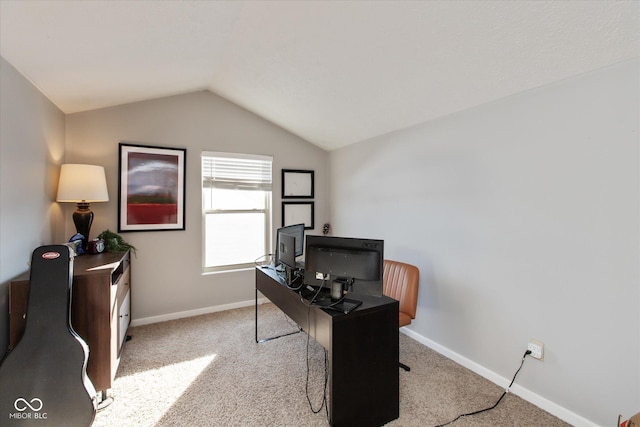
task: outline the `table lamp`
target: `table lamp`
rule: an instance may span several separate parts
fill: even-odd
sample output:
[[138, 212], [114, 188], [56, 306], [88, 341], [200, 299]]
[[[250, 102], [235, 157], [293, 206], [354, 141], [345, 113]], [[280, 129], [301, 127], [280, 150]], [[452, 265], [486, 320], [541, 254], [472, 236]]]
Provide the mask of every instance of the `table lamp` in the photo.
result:
[[89, 208], [91, 202], [105, 202], [109, 200], [108, 195], [104, 167], [100, 166], [83, 164], [62, 164], [61, 169], [56, 202], [77, 202], [77, 209], [73, 214], [73, 219], [77, 233], [81, 234], [85, 237], [82, 243], [82, 248], [86, 251], [89, 239], [89, 234], [94, 214]]

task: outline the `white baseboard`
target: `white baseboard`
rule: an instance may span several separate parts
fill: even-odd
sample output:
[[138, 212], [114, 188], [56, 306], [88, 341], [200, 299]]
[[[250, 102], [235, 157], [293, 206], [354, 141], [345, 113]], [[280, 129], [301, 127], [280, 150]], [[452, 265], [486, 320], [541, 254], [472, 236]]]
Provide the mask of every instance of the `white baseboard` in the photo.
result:
[[[410, 329], [403, 327], [401, 332], [437, 352], [503, 388], [507, 388], [511, 380], [501, 376], [479, 364], [421, 335]], [[541, 396], [521, 386], [514, 384], [510, 391], [525, 400], [576, 427], [601, 427], [596, 424]]]
[[[234, 309], [252, 306], [255, 304], [255, 300], [250, 300], [229, 304], [207, 307], [198, 309], [172, 313], [168, 314], [137, 319], [133, 319], [130, 326], [134, 327], [139, 326], [184, 318]], [[258, 298], [258, 304], [263, 304], [270, 301], [266, 298]]]

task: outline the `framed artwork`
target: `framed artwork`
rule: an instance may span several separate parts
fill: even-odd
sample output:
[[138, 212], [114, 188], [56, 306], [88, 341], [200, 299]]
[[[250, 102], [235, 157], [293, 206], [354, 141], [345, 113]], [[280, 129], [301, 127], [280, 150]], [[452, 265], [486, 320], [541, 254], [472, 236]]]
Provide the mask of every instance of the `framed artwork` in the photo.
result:
[[118, 232], [135, 231], [185, 230], [185, 183], [186, 149], [149, 146], [119, 143]]
[[282, 226], [294, 225], [304, 223], [306, 229], [314, 229], [314, 202], [282, 202]]
[[314, 198], [314, 170], [304, 170], [282, 169], [282, 199], [291, 198]]

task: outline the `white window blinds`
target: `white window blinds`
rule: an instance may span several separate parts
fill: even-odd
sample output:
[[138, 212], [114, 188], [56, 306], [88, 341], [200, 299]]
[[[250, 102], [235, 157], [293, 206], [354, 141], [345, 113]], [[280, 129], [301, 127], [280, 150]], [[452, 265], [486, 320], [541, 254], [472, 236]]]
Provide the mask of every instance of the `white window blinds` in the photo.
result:
[[202, 170], [203, 188], [212, 188], [246, 190], [271, 191], [272, 187], [272, 157], [268, 156], [204, 152], [202, 155]]

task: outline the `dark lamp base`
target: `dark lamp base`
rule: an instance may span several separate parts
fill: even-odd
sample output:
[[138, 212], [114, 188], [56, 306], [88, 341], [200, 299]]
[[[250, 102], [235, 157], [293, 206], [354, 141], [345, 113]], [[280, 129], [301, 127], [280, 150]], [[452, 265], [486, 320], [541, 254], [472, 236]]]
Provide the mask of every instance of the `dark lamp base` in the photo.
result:
[[82, 245], [83, 250], [87, 251], [90, 230], [94, 216], [93, 212], [89, 208], [90, 204], [86, 202], [77, 202], [77, 210], [72, 214], [73, 219], [76, 229], [77, 233], [82, 234], [84, 238]]

